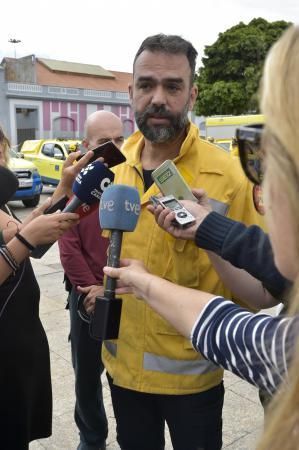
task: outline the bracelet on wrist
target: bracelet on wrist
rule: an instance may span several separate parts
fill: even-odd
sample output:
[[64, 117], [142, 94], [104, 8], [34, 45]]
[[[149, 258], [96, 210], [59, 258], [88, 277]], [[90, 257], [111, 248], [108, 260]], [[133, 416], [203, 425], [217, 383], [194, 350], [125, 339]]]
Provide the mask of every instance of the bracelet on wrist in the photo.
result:
[[19, 232], [20, 232], [19, 224], [17, 223], [13, 220], [9, 220], [7, 223], [7, 228], [11, 228], [9, 226], [9, 224], [13, 224], [16, 228], [16, 233]]
[[19, 263], [16, 260], [14, 256], [10, 250], [8, 249], [6, 245], [2, 245], [0, 248], [0, 255], [1, 255], [12, 270], [13, 272], [13, 274], [14, 276], [19, 267]]
[[3, 245], [5, 245], [5, 243], [3, 235], [3, 230], [0, 230], [0, 243], [1, 247]]
[[18, 231], [15, 235], [16, 238], [31, 252], [34, 250], [35, 250], [35, 246], [34, 246], [25, 239], [24, 236], [22, 236]]

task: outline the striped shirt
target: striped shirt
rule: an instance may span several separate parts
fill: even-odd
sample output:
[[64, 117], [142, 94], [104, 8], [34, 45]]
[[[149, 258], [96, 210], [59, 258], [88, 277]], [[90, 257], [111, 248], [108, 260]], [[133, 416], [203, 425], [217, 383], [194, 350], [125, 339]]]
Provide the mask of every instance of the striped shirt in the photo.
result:
[[233, 303], [220, 297], [216, 297], [207, 304], [194, 324], [191, 334], [192, 346], [207, 359], [237, 375], [271, 394], [275, 391], [280, 383], [287, 376], [287, 370], [296, 342], [299, 326], [299, 316], [291, 317], [278, 316], [274, 317], [264, 314], [253, 314]]

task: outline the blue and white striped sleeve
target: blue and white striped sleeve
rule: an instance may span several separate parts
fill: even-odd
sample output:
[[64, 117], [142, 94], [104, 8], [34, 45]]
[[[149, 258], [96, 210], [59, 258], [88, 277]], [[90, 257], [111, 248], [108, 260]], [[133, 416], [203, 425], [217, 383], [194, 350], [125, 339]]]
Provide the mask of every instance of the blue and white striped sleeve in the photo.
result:
[[237, 375], [255, 385], [271, 393], [275, 391], [287, 372], [287, 368], [296, 342], [296, 328], [298, 328], [298, 317], [290, 318], [278, 316], [274, 317], [264, 314], [253, 314], [230, 301], [218, 297], [211, 300], [206, 306], [197, 319], [192, 329], [191, 336], [193, 347], [207, 359]]

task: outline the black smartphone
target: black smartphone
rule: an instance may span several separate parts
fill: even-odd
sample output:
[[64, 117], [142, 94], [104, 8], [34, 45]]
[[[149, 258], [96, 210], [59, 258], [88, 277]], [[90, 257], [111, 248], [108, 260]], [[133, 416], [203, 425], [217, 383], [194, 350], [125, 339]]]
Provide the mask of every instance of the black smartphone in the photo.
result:
[[[63, 210], [67, 203], [69, 199], [67, 196], [64, 196], [55, 203], [49, 207], [44, 211], [44, 214], [50, 214], [55, 212], [58, 210], [64, 211]], [[32, 251], [30, 256], [31, 256], [36, 259], [39, 259], [52, 247], [53, 243], [48, 243], [50, 244], [43, 244], [39, 245]]]
[[[126, 159], [124, 155], [112, 141], [108, 141], [103, 144], [92, 150], [94, 154], [89, 161], [88, 164], [94, 161], [100, 157], [104, 158], [104, 163], [107, 164], [108, 168], [114, 167], [115, 166], [125, 161], [126, 161]], [[82, 158], [86, 152], [82, 154], [76, 159], [78, 160]]]
[[44, 211], [44, 214], [50, 214], [56, 212], [57, 210], [61, 210], [62, 211], [66, 205], [69, 199], [67, 196], [64, 196], [55, 203], [53, 204]]

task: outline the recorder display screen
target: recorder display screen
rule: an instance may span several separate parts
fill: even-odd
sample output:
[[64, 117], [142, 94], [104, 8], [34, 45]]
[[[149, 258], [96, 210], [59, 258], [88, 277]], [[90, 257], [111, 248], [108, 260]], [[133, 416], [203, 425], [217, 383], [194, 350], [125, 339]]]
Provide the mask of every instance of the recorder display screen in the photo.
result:
[[178, 202], [174, 199], [170, 200], [165, 202], [164, 200], [163, 205], [164, 203], [165, 207], [167, 207], [173, 210], [174, 209], [175, 209], [180, 206]]

